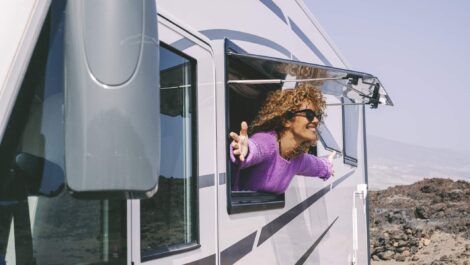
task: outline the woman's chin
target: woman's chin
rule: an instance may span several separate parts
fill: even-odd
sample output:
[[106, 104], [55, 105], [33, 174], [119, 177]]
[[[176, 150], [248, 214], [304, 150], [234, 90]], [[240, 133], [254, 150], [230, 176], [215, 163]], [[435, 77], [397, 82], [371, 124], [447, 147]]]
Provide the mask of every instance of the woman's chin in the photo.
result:
[[304, 143], [305, 145], [312, 146], [316, 146], [317, 142], [317, 138], [315, 137], [316, 138], [306, 140]]

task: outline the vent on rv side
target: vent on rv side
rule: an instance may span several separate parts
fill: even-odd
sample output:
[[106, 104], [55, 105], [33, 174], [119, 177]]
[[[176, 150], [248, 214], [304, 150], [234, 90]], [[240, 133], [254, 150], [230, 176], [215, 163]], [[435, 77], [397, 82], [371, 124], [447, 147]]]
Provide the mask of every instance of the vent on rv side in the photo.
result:
[[228, 56], [231, 63], [236, 64], [243, 65], [246, 73], [242, 74], [238, 74], [235, 72], [229, 73], [228, 80], [229, 85], [241, 93], [249, 95], [256, 91], [255, 87], [261, 85], [269, 90], [283, 88], [285, 83], [295, 82], [312, 82], [321, 87], [323, 93], [335, 96], [339, 98], [347, 98], [353, 104], [365, 104], [375, 108], [380, 104], [393, 106], [393, 103], [378, 78], [370, 74], [338, 68], [287, 60], [254, 55], [241, 54], [232, 52], [228, 52]]
[[78, 197], [123, 197], [142, 198], [151, 196], [156, 189], [159, 175], [159, 132], [159, 78], [158, 43], [155, 1], [136, 0], [132, 1], [102, 0], [76, 0], [68, 2], [66, 13], [65, 44], [65, 85], [65, 119], [66, 179], [68, 188]]

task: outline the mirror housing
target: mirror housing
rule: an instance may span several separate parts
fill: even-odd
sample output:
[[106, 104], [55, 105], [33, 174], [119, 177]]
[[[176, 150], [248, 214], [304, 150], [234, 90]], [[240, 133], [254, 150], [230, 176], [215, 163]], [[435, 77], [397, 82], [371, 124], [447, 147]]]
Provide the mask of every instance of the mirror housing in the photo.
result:
[[159, 162], [160, 151], [159, 96], [159, 44], [157, 32], [157, 17], [155, 1], [141, 0], [126, 1], [120, 0], [75, 0], [67, 2], [65, 34], [65, 165], [67, 186], [74, 196], [86, 198], [147, 198], [156, 192], [160, 167]]

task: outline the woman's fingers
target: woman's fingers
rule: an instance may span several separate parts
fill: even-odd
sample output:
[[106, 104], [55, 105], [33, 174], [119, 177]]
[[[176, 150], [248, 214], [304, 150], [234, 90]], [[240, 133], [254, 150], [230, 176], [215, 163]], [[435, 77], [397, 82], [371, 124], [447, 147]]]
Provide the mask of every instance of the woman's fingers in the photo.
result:
[[241, 127], [240, 136], [248, 136], [247, 130], [248, 132], [248, 126], [246, 122], [244, 120], [241, 124]]
[[246, 156], [248, 153], [248, 126], [247, 124], [244, 120], [241, 124], [241, 127], [240, 134], [237, 134], [233, 132], [230, 132], [229, 135], [232, 140], [231, 146], [233, 151], [233, 154], [238, 157], [240, 161], [244, 161]]
[[330, 163], [332, 168], [332, 172], [331, 176], [335, 176], [335, 171], [333, 167], [333, 162], [335, 157], [337, 153], [338, 152], [334, 151], [330, 153], [327, 158]]
[[331, 152], [328, 156], [328, 161], [331, 163], [333, 163], [335, 157], [337, 153], [338, 152], [335, 151]]
[[241, 124], [241, 128], [239, 138], [238, 145], [239, 143], [240, 156], [240, 160], [243, 161], [244, 161], [246, 156], [248, 153], [248, 125], [244, 120]]
[[239, 137], [238, 134], [234, 133], [235, 132], [230, 132], [229, 135], [232, 139], [233, 141], [237, 142], [239, 141]]

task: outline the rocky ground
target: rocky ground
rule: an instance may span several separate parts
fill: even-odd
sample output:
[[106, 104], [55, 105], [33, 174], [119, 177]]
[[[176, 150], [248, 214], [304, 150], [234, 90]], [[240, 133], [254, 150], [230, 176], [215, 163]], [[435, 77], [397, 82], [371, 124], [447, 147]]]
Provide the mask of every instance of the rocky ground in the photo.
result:
[[465, 181], [453, 181], [449, 179], [439, 179], [435, 178], [422, 180], [411, 185], [396, 186], [380, 191], [371, 191], [369, 196], [370, 208], [371, 242], [371, 254], [372, 264], [382, 265], [397, 264], [433, 265], [448, 264], [455, 264], [470, 265], [470, 183]]

